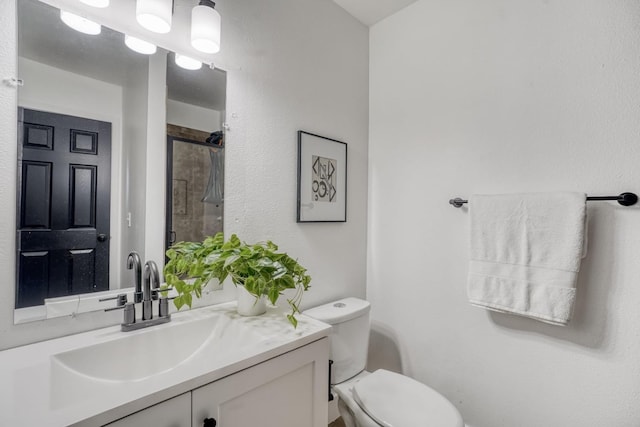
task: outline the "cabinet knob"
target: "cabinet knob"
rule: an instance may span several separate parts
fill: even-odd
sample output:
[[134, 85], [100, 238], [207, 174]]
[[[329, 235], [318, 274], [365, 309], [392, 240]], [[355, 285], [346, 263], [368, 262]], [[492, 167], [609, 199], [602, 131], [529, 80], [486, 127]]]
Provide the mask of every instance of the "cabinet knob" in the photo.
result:
[[213, 418], [205, 418], [204, 420], [203, 427], [216, 427], [217, 423], [217, 421]]

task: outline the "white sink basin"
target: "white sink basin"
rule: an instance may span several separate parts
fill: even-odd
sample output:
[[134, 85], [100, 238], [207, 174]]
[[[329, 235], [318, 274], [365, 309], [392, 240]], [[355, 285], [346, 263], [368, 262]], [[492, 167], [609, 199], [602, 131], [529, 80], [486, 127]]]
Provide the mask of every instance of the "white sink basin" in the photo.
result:
[[136, 381], [172, 370], [197, 354], [212, 348], [212, 355], [222, 350], [232, 352], [243, 349], [260, 341], [263, 337], [255, 332], [251, 327], [239, 322], [234, 322], [228, 317], [220, 313], [210, 313], [206, 316], [194, 319], [190, 317], [174, 319], [169, 323], [131, 332], [118, 332], [114, 334], [114, 339], [52, 355], [53, 366], [60, 366], [80, 376], [94, 380], [119, 382], [126, 381]]

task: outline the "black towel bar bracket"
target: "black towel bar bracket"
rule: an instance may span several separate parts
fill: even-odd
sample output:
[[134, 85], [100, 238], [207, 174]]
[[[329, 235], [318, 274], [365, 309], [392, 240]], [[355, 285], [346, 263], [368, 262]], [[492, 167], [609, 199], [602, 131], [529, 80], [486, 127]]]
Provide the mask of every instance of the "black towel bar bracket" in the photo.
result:
[[[588, 201], [617, 201], [620, 205], [625, 206], [630, 206], [635, 205], [638, 201], [638, 196], [634, 193], [629, 192], [625, 192], [617, 196], [589, 196], [585, 199]], [[459, 198], [449, 199], [449, 203], [455, 207], [460, 208], [469, 201]]]

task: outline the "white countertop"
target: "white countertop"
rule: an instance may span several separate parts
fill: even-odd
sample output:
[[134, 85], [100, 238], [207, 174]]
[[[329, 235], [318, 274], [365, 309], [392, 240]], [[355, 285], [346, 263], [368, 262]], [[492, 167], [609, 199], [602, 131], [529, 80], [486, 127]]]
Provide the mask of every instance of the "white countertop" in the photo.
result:
[[[174, 314], [170, 323], [126, 333], [120, 331], [120, 326], [109, 327], [7, 350], [0, 352], [0, 426], [20, 427], [67, 426], [93, 426], [106, 424], [122, 417], [302, 346], [328, 336], [331, 326], [302, 315], [297, 316], [299, 325], [295, 330], [285, 317], [286, 309], [270, 308], [264, 316], [244, 317], [237, 315], [234, 302]], [[217, 348], [213, 339], [171, 370], [134, 381], [112, 381], [91, 379], [77, 375], [57, 366], [51, 356], [74, 349], [116, 340], [124, 336], [130, 337], [160, 328], [169, 328], [214, 315], [222, 316], [221, 328], [227, 328], [236, 321], [251, 327], [251, 344], [234, 348]], [[124, 367], [134, 358], [151, 358], [154, 352], [164, 350], [150, 347], [147, 351], [137, 351], [120, 358]], [[181, 344], [168, 340], [166, 349]]]

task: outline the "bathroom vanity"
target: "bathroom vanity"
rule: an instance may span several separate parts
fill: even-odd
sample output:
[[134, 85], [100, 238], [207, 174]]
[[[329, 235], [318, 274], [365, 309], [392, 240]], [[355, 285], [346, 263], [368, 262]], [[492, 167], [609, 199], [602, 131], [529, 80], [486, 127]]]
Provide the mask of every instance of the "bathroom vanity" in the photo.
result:
[[262, 317], [242, 317], [237, 315], [234, 302], [173, 314], [172, 322], [139, 331], [121, 332], [119, 325], [0, 352], [0, 426], [73, 426], [162, 427], [214, 426], [243, 427], [255, 425], [281, 427], [323, 427], [327, 425], [327, 398], [330, 325], [300, 315], [298, 327], [294, 330], [280, 309], [272, 308]]

